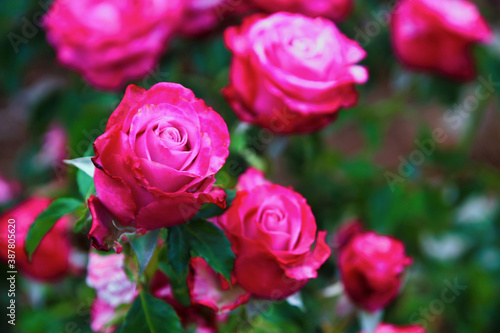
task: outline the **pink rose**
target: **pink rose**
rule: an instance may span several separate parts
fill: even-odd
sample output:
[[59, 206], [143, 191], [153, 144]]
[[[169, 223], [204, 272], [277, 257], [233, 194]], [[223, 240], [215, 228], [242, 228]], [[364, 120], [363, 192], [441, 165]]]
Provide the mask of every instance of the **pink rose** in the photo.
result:
[[368, 311], [375, 311], [385, 307], [397, 296], [401, 285], [401, 276], [405, 267], [412, 263], [412, 259], [406, 256], [403, 243], [393, 238], [379, 235], [373, 232], [365, 232], [354, 236], [345, 246], [341, 248], [339, 256], [339, 267], [345, 291], [351, 300], [360, 307]]
[[367, 82], [368, 76], [367, 69], [355, 64], [367, 55], [359, 44], [343, 35], [331, 21], [321, 18], [315, 19], [297, 14], [277, 13], [267, 17], [257, 14], [246, 18], [241, 26], [228, 28], [225, 33], [225, 43], [233, 54], [230, 70], [229, 85], [224, 91], [225, 96], [231, 106], [242, 121], [259, 125], [278, 133], [303, 133], [317, 130], [325, 126], [335, 118], [339, 109], [354, 106], [357, 102], [358, 95], [354, 84]]
[[148, 0], [139, 1], [97, 0], [70, 1], [66, 0], [56, 0], [52, 5], [43, 22], [47, 32], [48, 41], [56, 48], [58, 60], [63, 64], [81, 73], [86, 80], [93, 85], [100, 88], [113, 90], [121, 88], [128, 80], [141, 78], [154, 70], [159, 58], [183, 13], [183, 0], [160, 1]]
[[86, 282], [88, 285], [96, 290], [97, 296], [91, 308], [91, 327], [94, 332], [113, 332], [115, 328], [108, 323], [113, 319], [115, 310], [119, 305], [132, 303], [138, 293], [136, 289], [136, 284], [128, 279], [124, 269], [125, 263], [125, 256], [121, 254], [102, 255], [92, 252], [89, 255], [89, 259]]
[[47, 208], [52, 200], [48, 198], [36, 197], [32, 197], [6, 212], [0, 219], [0, 246], [3, 250], [0, 254], [2, 260], [8, 263], [9, 258], [7, 253], [8, 245], [13, 243], [8, 239], [14, 239], [11, 235], [15, 234], [15, 265], [18, 270], [36, 280], [43, 282], [52, 282], [61, 278], [68, 274], [71, 268], [70, 261], [70, 256], [72, 252], [68, 231], [72, 220], [69, 216], [65, 216], [58, 220], [54, 226], [44, 237], [35, 251], [30, 262], [24, 248], [25, 244], [25, 239], [31, 226], [39, 214]]
[[487, 24], [474, 4], [465, 0], [445, 0], [441, 1], [427, 0], [401, 0], [398, 4], [391, 20], [391, 30], [393, 47], [397, 56], [401, 62], [411, 68], [440, 73], [448, 77], [467, 80], [473, 78], [475, 74], [475, 67], [470, 48], [476, 43], [489, 41], [493, 35]]
[[250, 7], [245, 1], [223, 0], [186, 0], [186, 8], [182, 23], [180, 26], [180, 30], [183, 34], [190, 35], [198, 35], [208, 32], [213, 29], [225, 19], [231, 16], [244, 13], [248, 11]]
[[264, 179], [264, 174], [253, 169], [249, 169], [240, 179], [238, 186], [239, 190], [231, 206], [223, 215], [218, 218], [218, 223], [222, 227], [231, 243], [236, 256], [234, 274], [239, 284], [246, 290], [258, 297], [270, 299], [282, 299], [296, 292], [305, 285], [308, 280], [317, 276], [317, 269], [327, 260], [331, 252], [325, 241], [326, 232], [319, 232], [314, 250], [310, 251], [316, 237], [316, 222], [310, 208], [303, 197], [291, 189], [273, 184]]
[[399, 327], [391, 325], [386, 324], [382, 324], [377, 327], [377, 328], [374, 333], [426, 333], [426, 330], [422, 327], [418, 325], [409, 326], [403, 327]]
[[267, 0], [252, 0], [259, 7], [269, 12], [286, 12], [299, 13], [313, 17], [322, 16], [337, 21], [341, 21], [346, 18], [351, 11], [353, 6], [353, 0], [316, 0], [312, 1], [304, 0], [275, 0], [271, 1]]
[[176, 225], [186, 222], [195, 215], [203, 203], [215, 203], [222, 207], [225, 207], [225, 194], [221, 189], [213, 187], [216, 173], [221, 169], [228, 155], [229, 137], [227, 126], [219, 114], [195, 97], [192, 91], [174, 83], [159, 83], [147, 91], [133, 85], [129, 86], [121, 103], [110, 117], [104, 134], [95, 140], [94, 149], [97, 156], [92, 159], [96, 167], [94, 180], [98, 198], [92, 197], [89, 203], [93, 216], [93, 225], [89, 236], [98, 249], [107, 249], [110, 242], [109, 236], [116, 229], [117, 223], [111, 221], [114, 217], [124, 229], [144, 229], [149, 230]]

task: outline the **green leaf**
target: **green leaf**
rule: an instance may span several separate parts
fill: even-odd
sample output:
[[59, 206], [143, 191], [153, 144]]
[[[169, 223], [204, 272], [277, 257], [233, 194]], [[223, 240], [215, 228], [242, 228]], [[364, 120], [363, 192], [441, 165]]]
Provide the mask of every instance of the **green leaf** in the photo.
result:
[[40, 242], [45, 235], [61, 217], [74, 211], [82, 205], [81, 201], [71, 198], [61, 198], [55, 200], [39, 215], [31, 226], [26, 237], [25, 249], [29, 259], [30, 260]]
[[80, 216], [73, 226], [73, 231], [76, 233], [81, 233], [85, 231], [85, 233], [89, 233], [87, 232], [90, 231], [90, 227], [92, 222], [92, 217], [90, 211], [87, 206], [85, 207], [82, 214]]
[[141, 276], [145, 270], [151, 259], [157, 244], [158, 236], [161, 230], [160, 228], [155, 230], [151, 231], [144, 235], [136, 238], [132, 239], [130, 243], [137, 257], [139, 266], [139, 272]]
[[174, 309], [165, 302], [152, 296], [148, 292], [141, 291], [135, 300], [127, 314], [124, 322], [119, 332], [122, 333], [171, 333], [182, 332], [181, 323]]
[[76, 167], [84, 172], [93, 179], [95, 168], [95, 167], [91, 160], [91, 157], [80, 157], [82, 158], [78, 158], [70, 160], [64, 160], [64, 163], [75, 166]]
[[189, 243], [190, 249], [194, 250], [198, 256], [202, 257], [216, 272], [221, 273], [230, 282], [230, 275], [233, 269], [235, 256], [232, 251], [230, 242], [225, 236], [223, 231], [211, 222], [201, 219], [195, 219], [181, 225], [185, 234], [188, 235], [187, 239]]
[[77, 172], [76, 176], [79, 192], [85, 201], [93, 194], [95, 195], [96, 193], [93, 178], [83, 171], [79, 169]]
[[172, 268], [173, 272], [176, 276], [178, 281], [185, 279], [187, 275], [188, 268], [190, 260], [190, 246], [186, 238], [183, 225], [177, 225], [169, 228], [168, 242], [167, 241], [168, 251], [168, 260]]

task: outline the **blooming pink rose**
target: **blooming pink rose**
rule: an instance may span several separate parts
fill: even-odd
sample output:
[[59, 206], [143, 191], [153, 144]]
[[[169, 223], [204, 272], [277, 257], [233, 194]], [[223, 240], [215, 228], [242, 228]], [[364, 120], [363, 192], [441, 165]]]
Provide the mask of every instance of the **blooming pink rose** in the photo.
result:
[[[24, 248], [25, 244], [25, 239], [30, 227], [40, 213], [48, 207], [52, 200], [48, 198], [36, 197], [31, 197], [17, 206], [6, 212], [0, 219], [0, 247], [5, 250], [0, 253], [2, 260], [6, 262], [9, 260], [7, 251], [10, 239], [14, 239], [11, 235], [15, 235], [15, 262], [16, 269], [29, 276], [34, 279], [44, 282], [52, 282], [68, 274], [71, 268], [70, 261], [70, 256], [72, 252], [72, 248], [69, 240], [68, 227], [73, 222], [69, 216], [65, 216], [58, 220], [41, 241], [34, 253], [30, 263]], [[16, 223], [8, 223], [13, 221], [14, 219]]]
[[271, 1], [267, 0], [252, 0], [259, 7], [269, 12], [286, 12], [299, 13], [313, 17], [321, 16], [332, 19], [336, 21], [340, 21], [346, 18], [351, 11], [353, 6], [353, 0], [316, 0], [312, 1], [304, 0], [275, 0]]
[[399, 327], [387, 324], [382, 324], [377, 327], [377, 328], [374, 333], [426, 333], [426, 330], [422, 327], [418, 325], [409, 326], [403, 327]]
[[397, 295], [399, 291], [401, 283], [401, 276], [405, 267], [412, 263], [412, 259], [405, 255], [404, 244], [398, 240], [385, 236], [379, 235], [373, 232], [366, 232], [354, 236], [341, 250], [339, 257], [339, 266], [345, 291], [351, 300], [360, 307], [368, 311], [376, 311], [388, 305]]
[[183, 0], [160, 1], [150, 0], [137, 1], [127, 0], [123, 1], [115, 0], [85, 0], [79, 1], [55, 0], [43, 21], [47, 34], [48, 41], [56, 48], [58, 60], [63, 64], [74, 69], [82, 74], [87, 81], [96, 87], [113, 90], [122, 87], [127, 81], [143, 77], [153, 70], [159, 58], [178, 23], [183, 11]]
[[115, 310], [119, 305], [132, 303], [138, 293], [136, 289], [136, 284], [128, 279], [124, 269], [125, 256], [122, 254], [101, 255], [90, 251], [86, 282], [85, 283], [96, 290], [97, 296], [91, 308], [91, 327], [94, 332], [114, 332], [114, 327], [110, 326], [109, 322], [113, 319]]
[[[236, 256], [234, 274], [239, 284], [246, 290], [258, 297], [270, 299], [282, 299], [298, 291], [308, 280], [317, 276], [317, 269], [327, 260], [331, 252], [325, 241], [326, 232], [319, 232], [314, 250], [310, 251], [316, 237], [316, 222], [310, 208], [303, 197], [291, 189], [273, 184], [265, 180], [263, 174], [253, 169], [249, 169], [240, 179], [238, 186], [239, 190], [231, 206], [223, 215], [218, 218], [218, 223], [224, 230], [231, 243]], [[250, 182], [252, 176], [254, 181]]]
[[250, 7], [245, 1], [223, 0], [186, 0], [186, 8], [182, 23], [180, 26], [180, 30], [183, 34], [190, 35], [198, 35], [208, 32], [214, 28], [225, 19], [231, 16], [244, 13], [248, 11]]
[[440, 73], [448, 77], [468, 80], [475, 76], [475, 68], [471, 52], [471, 48], [475, 42], [488, 42], [492, 37], [492, 33], [487, 24], [474, 4], [465, 0], [445, 0], [441, 1], [427, 0], [401, 0], [398, 4], [391, 20], [391, 30], [393, 47], [397, 56], [402, 63], [412, 68]]
[[228, 28], [225, 32], [225, 43], [233, 54], [230, 70], [229, 85], [224, 91], [225, 97], [241, 120], [265, 127], [276, 133], [302, 133], [314, 131], [325, 126], [335, 118], [339, 109], [354, 106], [357, 102], [358, 95], [354, 84], [367, 82], [368, 76], [367, 69], [355, 64], [367, 55], [359, 44], [343, 35], [331, 21], [321, 18], [311, 18], [299, 14], [277, 13], [267, 17], [257, 14], [246, 18], [241, 26]]
[[93, 217], [93, 225], [89, 236], [97, 249], [107, 249], [111, 240], [108, 236], [116, 230], [117, 222], [128, 229], [144, 229], [148, 230], [176, 225], [187, 221], [196, 214], [203, 203], [215, 203], [222, 207], [225, 207], [225, 195], [222, 189], [213, 187], [216, 173], [221, 169], [228, 155], [229, 137], [227, 126], [219, 114], [195, 97], [192, 91], [174, 83], [159, 83], [147, 91], [133, 85], [129, 86], [121, 103], [110, 117], [104, 134], [95, 140], [94, 149], [97, 156], [92, 159], [96, 167], [94, 180], [98, 198], [92, 197], [89, 203]]

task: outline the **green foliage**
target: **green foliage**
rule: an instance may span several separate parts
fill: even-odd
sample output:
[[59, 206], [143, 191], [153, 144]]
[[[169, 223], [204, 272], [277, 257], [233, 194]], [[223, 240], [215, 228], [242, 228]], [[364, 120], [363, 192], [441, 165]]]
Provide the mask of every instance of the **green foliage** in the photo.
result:
[[150, 333], [178, 333], [182, 332], [180, 321], [177, 315], [172, 307], [163, 301], [156, 298], [147, 292], [141, 291], [128, 312], [125, 321], [119, 331], [121, 333], [135, 333], [139, 332]]
[[37, 218], [31, 226], [26, 237], [25, 249], [30, 259], [43, 238], [60, 218], [67, 214], [71, 213], [83, 205], [79, 200], [71, 198], [60, 198], [53, 201]]

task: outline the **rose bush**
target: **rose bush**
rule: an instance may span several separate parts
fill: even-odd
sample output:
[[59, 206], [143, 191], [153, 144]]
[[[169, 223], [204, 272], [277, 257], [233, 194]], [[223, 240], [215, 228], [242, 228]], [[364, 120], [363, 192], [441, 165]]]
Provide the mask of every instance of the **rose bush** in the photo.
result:
[[241, 26], [228, 28], [225, 32], [225, 43], [233, 55], [230, 69], [229, 86], [224, 89], [225, 97], [238, 116], [243, 121], [263, 126], [277, 133], [303, 133], [317, 130], [325, 126], [335, 118], [339, 109], [350, 107], [356, 104], [358, 96], [354, 84], [366, 83], [368, 76], [367, 69], [355, 64], [367, 55], [359, 44], [343, 35], [332, 22], [322, 18], [311, 18], [299, 14], [277, 13], [266, 17], [258, 14], [245, 18]]
[[[70, 261], [70, 257], [73, 250], [70, 242], [69, 233], [69, 229], [73, 219], [69, 216], [65, 216], [58, 220], [42, 240], [33, 255], [31, 261], [28, 260], [28, 256], [24, 248], [26, 239], [29, 229], [39, 214], [45, 210], [53, 200], [45, 197], [31, 197], [4, 213], [0, 219], [0, 246], [4, 249], [0, 254], [2, 261], [6, 262], [10, 259], [8, 256], [8, 251], [9, 239], [15, 239], [15, 248], [9, 253], [15, 253], [15, 267], [24, 274], [36, 280], [43, 282], [53, 282], [63, 277], [69, 273], [72, 267]], [[14, 223], [9, 223], [10, 218], [16, 221]], [[15, 238], [9, 236], [15, 234]]]
[[398, 294], [401, 284], [401, 276], [405, 267], [412, 263], [412, 259], [405, 255], [404, 244], [400, 241], [387, 236], [379, 235], [373, 232], [364, 232], [353, 236], [349, 242], [341, 248], [338, 263], [344, 288], [347, 295], [355, 304], [368, 311], [372, 312], [380, 309], [388, 305]]
[[300, 0], [276, 0], [272, 1], [260, 0], [252, 0], [259, 7], [269, 12], [279, 12], [281, 11], [286, 12], [299, 13], [313, 17], [321, 16], [332, 19], [336, 21], [341, 21], [346, 18], [351, 11], [353, 6], [353, 0], [318, 0], [314, 1]]
[[311, 246], [314, 242], [316, 237], [316, 224], [315, 219], [305, 199], [299, 194], [288, 188], [273, 184], [266, 180], [261, 172], [250, 168], [245, 174], [241, 176], [237, 187], [238, 191], [230, 208], [218, 218], [217, 222], [225, 232], [232, 245], [233, 250], [236, 256], [234, 274], [239, 284], [245, 289], [257, 297], [271, 299], [282, 299], [300, 290], [308, 280], [317, 276], [317, 269], [329, 258], [331, 251], [325, 241], [326, 235], [324, 231], [318, 233], [315, 248], [311, 252]]
[[391, 31], [393, 47], [397, 56], [402, 63], [411, 68], [440, 73], [451, 78], [464, 79], [472, 79], [475, 74], [475, 67], [471, 52], [472, 46], [476, 43], [490, 41], [493, 36], [489, 27], [474, 4], [466, 0], [445, 0], [438, 2], [431, 0], [401, 0], [397, 5], [391, 20]]
[[56, 49], [59, 62], [81, 73], [89, 83], [99, 88], [113, 90], [121, 88], [127, 81], [143, 77], [154, 70], [159, 58], [167, 43], [169, 38], [176, 29], [183, 12], [183, 0], [158, 1], [148, 0], [143, 1], [91, 0], [77, 1], [57, 0], [52, 5], [43, 20], [43, 24], [47, 31], [47, 39]]
[[176, 225], [187, 221], [196, 214], [203, 203], [213, 203], [225, 207], [225, 194], [223, 190], [212, 186], [215, 181], [215, 175], [223, 165], [228, 155], [229, 135], [224, 119], [201, 100], [196, 98], [192, 91], [174, 83], [159, 83], [147, 91], [133, 85], [129, 86], [121, 103], [109, 118], [105, 133], [94, 142], [95, 156], [92, 160], [96, 167], [94, 178], [97, 196], [90, 199], [89, 203], [93, 216], [93, 223], [90, 236], [98, 249], [107, 249], [112, 231], [116, 224], [111, 222], [113, 218], [125, 227], [148, 230]]

